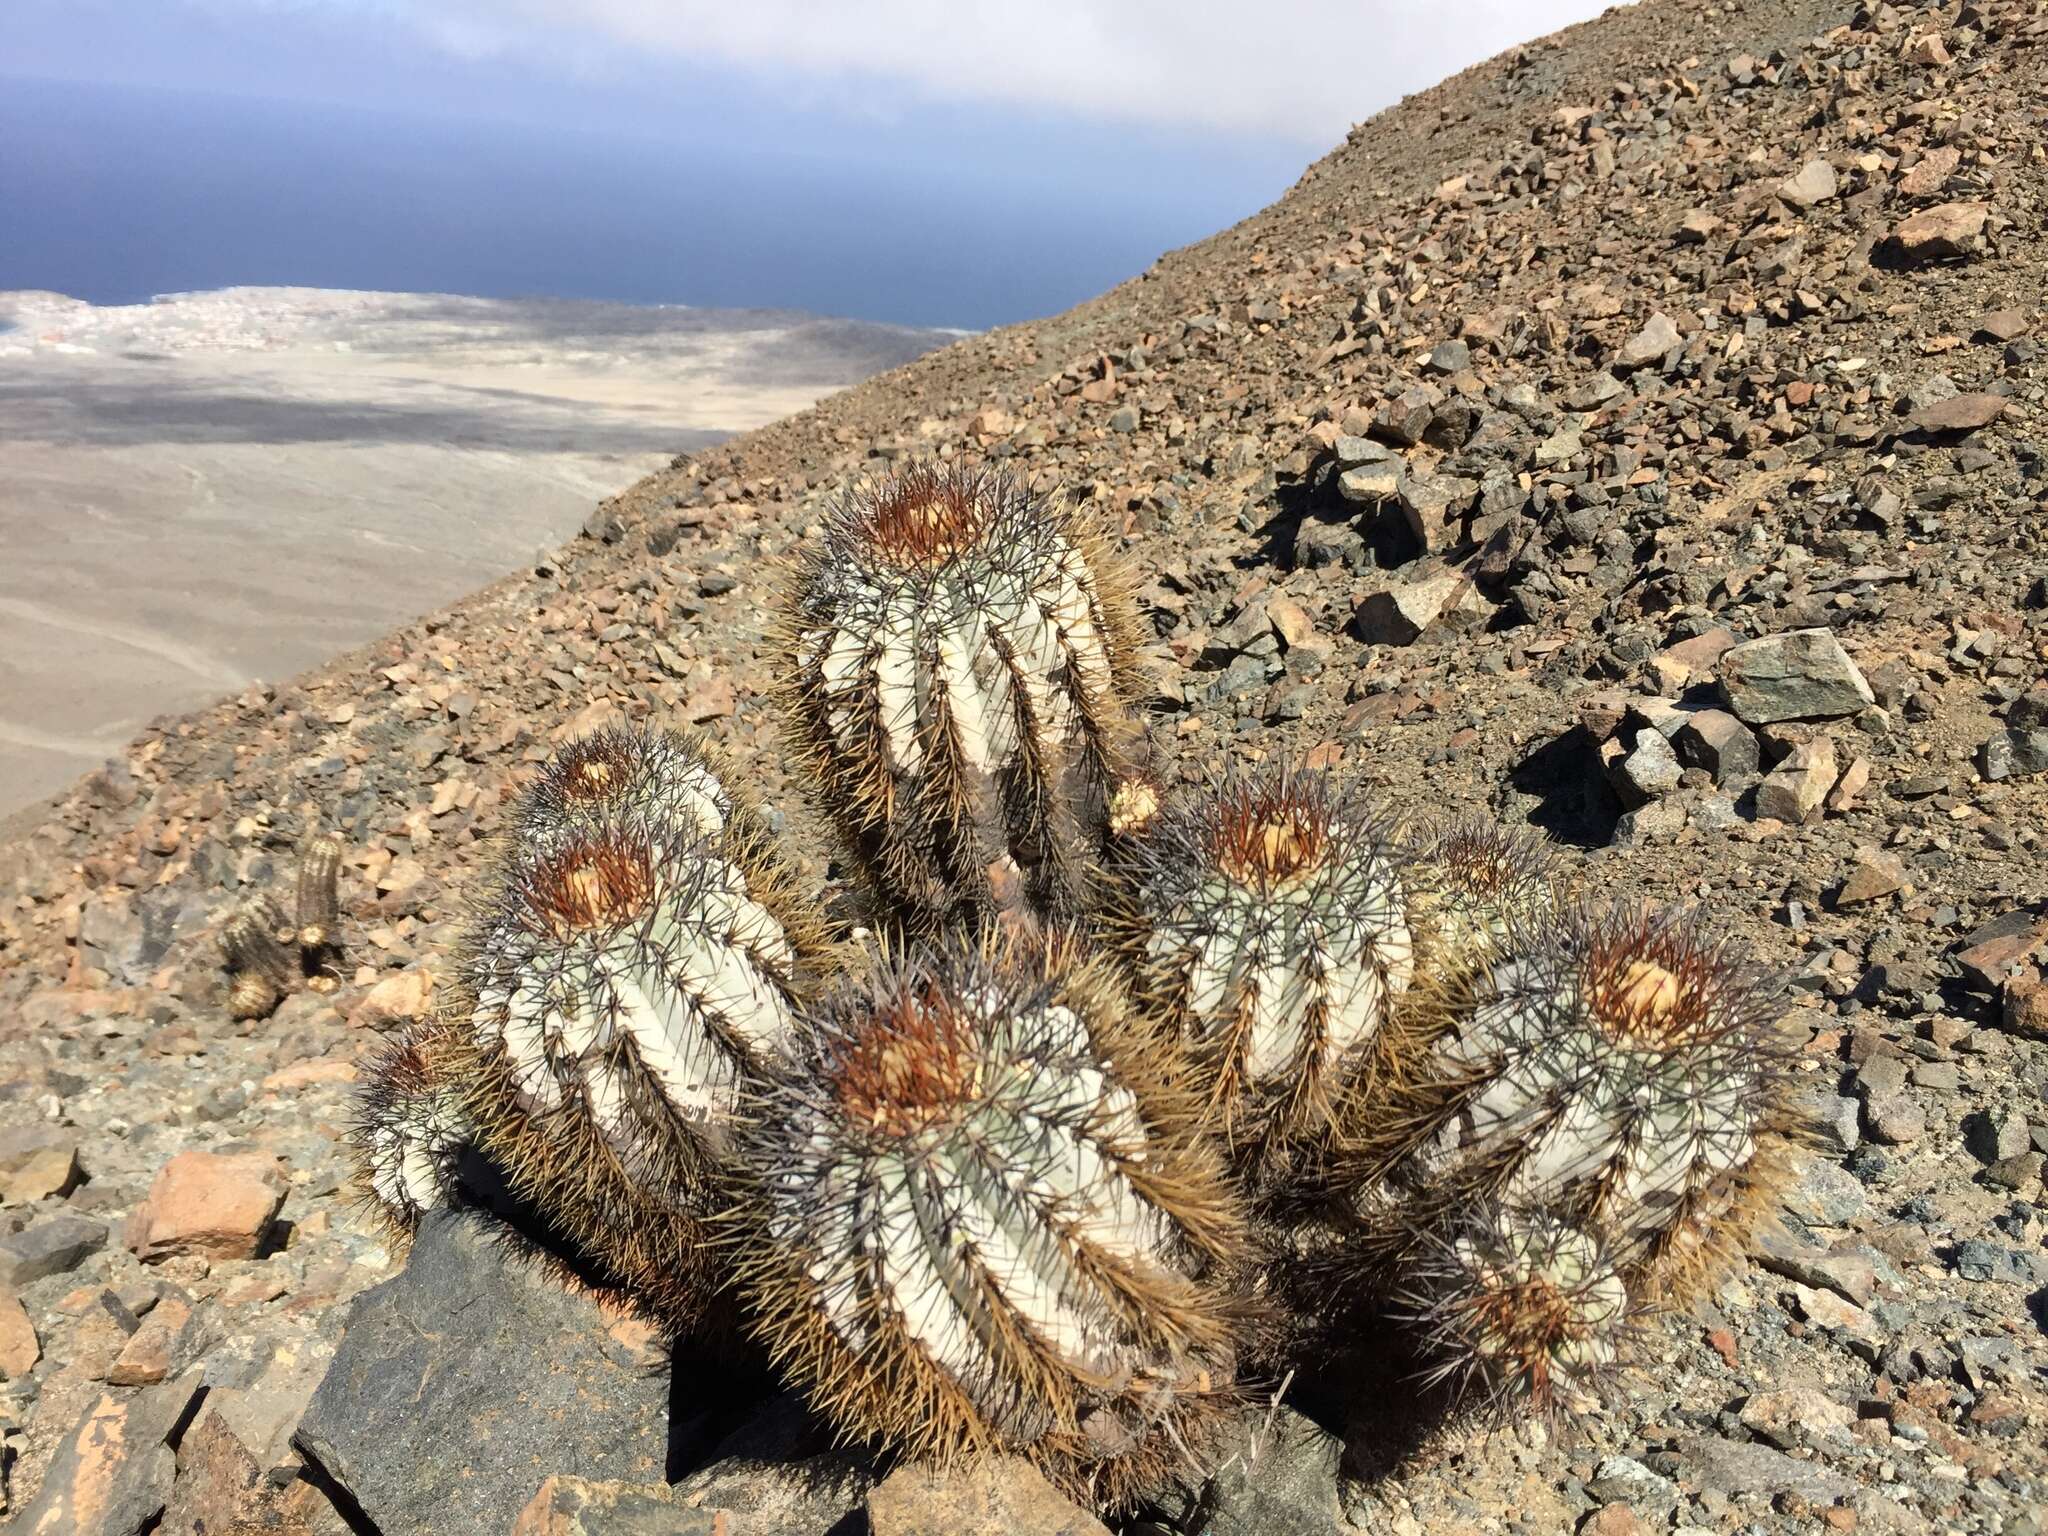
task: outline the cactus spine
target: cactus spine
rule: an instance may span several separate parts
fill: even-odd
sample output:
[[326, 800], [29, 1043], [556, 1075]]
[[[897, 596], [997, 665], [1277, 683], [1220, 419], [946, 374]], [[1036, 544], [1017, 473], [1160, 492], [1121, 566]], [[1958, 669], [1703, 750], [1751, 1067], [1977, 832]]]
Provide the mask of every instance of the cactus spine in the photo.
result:
[[[495, 891], [466, 942], [456, 1003], [466, 1043], [454, 1069], [465, 1089], [463, 1113], [518, 1195], [549, 1215], [568, 1237], [638, 1290], [653, 1312], [680, 1327], [694, 1319], [711, 1286], [702, 1220], [716, 1205], [741, 1085], [776, 1068], [791, 1043], [795, 1007], [809, 971], [830, 961], [816, 919], [756, 822], [696, 746], [671, 734], [617, 733], [597, 752], [569, 749], [519, 809], [517, 835], [501, 855]], [[592, 761], [612, 763], [608, 777], [587, 772]]]
[[1134, 913], [1124, 947], [1135, 959], [1145, 1011], [1164, 1029], [1187, 1042], [1221, 1130], [1239, 1151], [1274, 1156], [1330, 1127], [1340, 1081], [1367, 1058], [1416, 974], [1416, 956], [1398, 872], [1385, 833], [1361, 800], [1320, 773], [1271, 768], [1235, 776], [1217, 790], [1166, 812], [1133, 844]]
[[392, 1038], [368, 1060], [357, 1096], [351, 1142], [355, 1150], [357, 1187], [367, 1196], [368, 1206], [394, 1242], [408, 1241], [426, 1210], [457, 1203], [455, 1161], [473, 1139], [473, 1131], [463, 1111], [459, 1086], [452, 1076], [454, 1038], [445, 1020], [420, 1026]]
[[1108, 541], [1082, 513], [1035, 498], [1000, 473], [920, 466], [849, 493], [828, 516], [822, 539], [802, 557], [786, 606], [781, 692], [820, 796], [870, 885], [897, 914], [923, 927], [943, 919], [1028, 910], [1068, 917], [1085, 909], [1111, 796], [1143, 743], [1129, 712], [1136, 627], [1126, 584]]
[[774, 1090], [748, 1139], [748, 1165], [758, 1179], [744, 1271], [762, 1337], [822, 1410], [847, 1432], [935, 1456], [970, 1447], [1021, 1449], [1067, 1484], [1116, 1503], [1176, 1457], [1229, 1386], [1233, 1360], [1233, 1312], [1199, 1270], [1232, 1254], [1243, 1239], [1232, 1199], [1193, 1126], [1190, 1109], [1158, 1074], [1156, 1045], [1132, 1029], [1102, 968], [1011, 946], [955, 947], [888, 962], [870, 988], [842, 990], [822, 1012], [798, 1074]]
[[1420, 1327], [1431, 1380], [1454, 1382], [1461, 1394], [1479, 1392], [1496, 1412], [1526, 1407], [1540, 1413], [1588, 1411], [1597, 1405], [1608, 1375], [1621, 1357], [1630, 1326], [1632, 1306], [1617, 1261], [1597, 1236], [1545, 1213], [1511, 1205], [1489, 1204], [1467, 1214], [1451, 1238], [1418, 1264], [1410, 1295], [1411, 1317]]
[[1410, 1235], [1442, 1230], [1447, 1216], [1494, 1196], [1598, 1231], [1633, 1284], [1685, 1286], [1718, 1246], [1704, 1228], [1754, 1210], [1751, 1187], [1775, 1163], [1785, 1130], [1780, 1046], [1771, 1033], [1772, 993], [1721, 944], [1707, 940], [1689, 918], [1640, 910], [1579, 906], [1564, 912], [1488, 971], [1469, 1014], [1440, 1038], [1420, 1072], [1384, 1108], [1367, 1160], [1405, 1188], [1397, 1226]]

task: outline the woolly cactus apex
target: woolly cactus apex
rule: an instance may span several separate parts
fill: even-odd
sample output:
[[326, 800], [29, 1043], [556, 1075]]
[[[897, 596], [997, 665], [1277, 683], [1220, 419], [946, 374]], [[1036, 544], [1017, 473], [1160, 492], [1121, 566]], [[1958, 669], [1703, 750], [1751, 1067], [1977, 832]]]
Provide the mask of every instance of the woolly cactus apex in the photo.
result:
[[828, 517], [822, 539], [801, 557], [785, 615], [782, 693], [824, 804], [872, 888], [913, 923], [1026, 910], [1066, 917], [1086, 908], [1092, 863], [1104, 837], [1108, 801], [1144, 744], [1131, 710], [1136, 630], [1127, 584], [1109, 542], [1079, 510], [1037, 499], [1000, 473], [920, 466], [851, 491]]
[[1595, 1235], [1547, 1214], [1516, 1206], [1490, 1204], [1469, 1215], [1453, 1236], [1425, 1256], [1414, 1272], [1406, 1304], [1422, 1333], [1431, 1382], [1452, 1382], [1462, 1393], [1481, 1392], [1494, 1411], [1587, 1412], [1599, 1404], [1606, 1378], [1624, 1351], [1633, 1316], [1628, 1291], [1615, 1258]]
[[1416, 955], [1398, 875], [1381, 825], [1359, 798], [1320, 773], [1271, 768], [1234, 776], [1216, 791], [1165, 812], [1133, 849], [1135, 912], [1127, 945], [1136, 962], [1147, 1013], [1190, 1044], [1198, 1075], [1233, 1146], [1271, 1156], [1327, 1127], [1341, 1078], [1367, 1059], [1395, 1007], [1415, 979]]
[[217, 939], [224, 964], [230, 976], [228, 1003], [230, 1016], [243, 1021], [268, 1016], [299, 976], [297, 958], [276, 933], [285, 920], [269, 897], [258, 897], [241, 905], [224, 925]]
[[473, 1132], [462, 1110], [460, 1089], [450, 1073], [455, 1058], [455, 1038], [447, 1021], [423, 1025], [390, 1039], [367, 1060], [357, 1094], [350, 1140], [356, 1163], [356, 1182], [369, 1207], [394, 1241], [408, 1241], [426, 1210], [457, 1203], [455, 1161], [473, 1139]]
[[1691, 919], [1636, 909], [1569, 909], [1489, 973], [1469, 1017], [1440, 1040], [1420, 1077], [1405, 1086], [1383, 1121], [1405, 1140], [1406, 1165], [1397, 1173], [1445, 1211], [1491, 1194], [1551, 1211], [1600, 1230], [1630, 1274], [1671, 1273], [1670, 1259], [1710, 1248], [1697, 1227], [1712, 1216], [1727, 1219], [1755, 1203], [1739, 1197], [1774, 1159], [1768, 1148], [1785, 1130], [1780, 1043], [1773, 1038], [1773, 993], [1721, 943], [1709, 940]]
[[632, 725], [605, 727], [566, 743], [544, 769], [522, 803], [522, 833], [528, 844], [547, 841], [571, 828], [631, 820], [653, 830], [716, 838], [735, 820], [755, 823], [758, 814], [741, 797], [731, 768], [699, 733]]
[[887, 962], [869, 988], [841, 990], [821, 1012], [798, 1074], [776, 1088], [748, 1139], [746, 1162], [759, 1178], [743, 1267], [760, 1335], [818, 1406], [846, 1432], [931, 1457], [970, 1447], [1021, 1449], [1069, 1487], [1115, 1504], [1183, 1458], [1232, 1380], [1234, 1312], [1199, 1270], [1233, 1255], [1244, 1240], [1226, 1183], [1152, 1058], [1159, 1048], [1127, 1025], [1105, 973], [1062, 956], [991, 947], [950, 949]]

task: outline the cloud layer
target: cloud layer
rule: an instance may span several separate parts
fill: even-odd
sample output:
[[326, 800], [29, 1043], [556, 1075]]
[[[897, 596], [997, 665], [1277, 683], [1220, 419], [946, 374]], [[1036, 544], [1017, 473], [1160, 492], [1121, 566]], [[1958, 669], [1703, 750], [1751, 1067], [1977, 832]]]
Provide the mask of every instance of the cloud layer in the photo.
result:
[[1311, 145], [1331, 145], [1350, 125], [1397, 98], [1524, 40], [1598, 13], [1597, 0], [1084, 0], [547, 0], [421, 0], [396, 7], [452, 53], [544, 52], [573, 66], [612, 49], [723, 62], [755, 72], [832, 85], [884, 116], [908, 100], [963, 100], [1157, 124], [1287, 136]]

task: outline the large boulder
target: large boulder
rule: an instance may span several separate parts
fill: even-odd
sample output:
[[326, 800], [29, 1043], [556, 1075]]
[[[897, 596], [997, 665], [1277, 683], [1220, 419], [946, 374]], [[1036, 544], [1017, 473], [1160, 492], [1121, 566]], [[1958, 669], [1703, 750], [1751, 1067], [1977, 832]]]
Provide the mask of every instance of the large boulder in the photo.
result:
[[649, 1485], [665, 1480], [670, 1372], [634, 1344], [635, 1333], [588, 1295], [574, 1292], [472, 1217], [437, 1211], [422, 1222], [405, 1271], [354, 1300], [335, 1359], [298, 1428], [297, 1449], [350, 1496], [379, 1531], [417, 1536], [464, 1536], [508, 1530], [550, 1475]]

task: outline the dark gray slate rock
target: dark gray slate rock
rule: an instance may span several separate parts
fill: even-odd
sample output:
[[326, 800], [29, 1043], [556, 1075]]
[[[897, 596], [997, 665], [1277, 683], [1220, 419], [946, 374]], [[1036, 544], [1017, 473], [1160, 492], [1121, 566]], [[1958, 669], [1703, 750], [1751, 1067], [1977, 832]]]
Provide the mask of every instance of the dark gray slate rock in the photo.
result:
[[379, 1530], [411, 1536], [462, 1536], [506, 1530], [550, 1474], [645, 1484], [664, 1481], [670, 1380], [608, 1334], [611, 1319], [587, 1296], [572, 1294], [471, 1219], [441, 1211], [423, 1222], [404, 1272], [353, 1301], [337, 1353], [294, 1438], [298, 1449], [352, 1496]]
[[1719, 664], [1721, 688], [1732, 712], [1743, 721], [1758, 724], [1797, 719], [1830, 718], [1854, 714], [1875, 701], [1866, 679], [1827, 629], [1807, 629], [1773, 635], [1736, 645], [1723, 654]]
[[68, 1272], [107, 1245], [109, 1231], [103, 1223], [67, 1212], [60, 1212], [31, 1223], [26, 1229], [0, 1240], [0, 1283], [17, 1290], [47, 1276]]
[[1344, 1445], [1311, 1420], [1284, 1405], [1275, 1412], [1253, 1410], [1223, 1439], [1223, 1460], [1204, 1491], [1200, 1503], [1179, 1512], [1181, 1525], [1209, 1536], [1266, 1536], [1283, 1531], [1292, 1536], [1343, 1536], [1352, 1530], [1340, 1507], [1338, 1472]]

